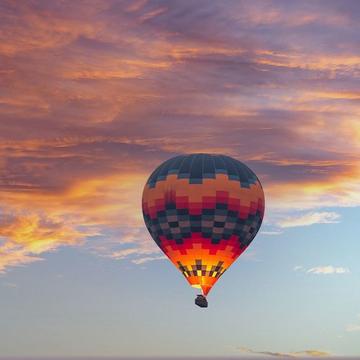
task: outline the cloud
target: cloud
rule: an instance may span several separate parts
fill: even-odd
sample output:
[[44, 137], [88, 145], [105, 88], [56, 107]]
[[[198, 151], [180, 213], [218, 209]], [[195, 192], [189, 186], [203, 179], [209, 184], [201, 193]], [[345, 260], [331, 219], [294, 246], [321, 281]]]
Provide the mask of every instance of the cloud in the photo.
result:
[[243, 347], [238, 348], [243, 352], [256, 355], [263, 355], [277, 357], [294, 358], [306, 356], [313, 357], [324, 357], [332, 355], [328, 352], [317, 350], [306, 350], [294, 352], [281, 352], [263, 351], [259, 351], [244, 347]]
[[274, 236], [282, 234], [282, 231], [278, 231], [274, 230], [275, 231], [260, 231], [260, 234], [265, 235], [269, 235]]
[[279, 226], [283, 228], [303, 226], [309, 226], [315, 224], [321, 224], [338, 223], [340, 218], [340, 214], [333, 212], [312, 212], [297, 216], [289, 217], [278, 222]]
[[12, 251], [4, 250], [0, 250], [0, 274], [5, 272], [6, 269], [11, 267], [20, 266], [31, 263], [37, 261], [42, 260], [42, 258], [28, 254], [26, 250], [19, 248], [15, 249], [10, 250]]
[[60, 246], [80, 244], [85, 237], [86, 233], [77, 231], [58, 220], [36, 214], [19, 214], [15, 216], [11, 215], [6, 216], [2, 214], [3, 217], [0, 224], [0, 272], [4, 272], [6, 267], [13, 265], [21, 265], [40, 260], [37, 255], [42, 253], [51, 251]]
[[248, 249], [247, 251], [242, 254], [242, 258], [245, 260], [257, 262], [261, 262], [262, 260], [258, 258], [258, 254], [254, 250]]
[[16, 3], [3, 0], [0, 5], [0, 50], [3, 60], [0, 66], [0, 109], [2, 116], [0, 124], [0, 246], [2, 270], [40, 260], [45, 252], [54, 251], [62, 246], [79, 246], [102, 256], [131, 260], [157, 256], [157, 249], [144, 228], [140, 207], [142, 187], [151, 171], [165, 159], [183, 152], [209, 152], [229, 154], [248, 164], [258, 175], [264, 186], [267, 204], [267, 221], [276, 228], [262, 233], [270, 235], [283, 227], [338, 222], [337, 212], [326, 212], [323, 208], [360, 205], [360, 130], [358, 121], [360, 109], [357, 79], [360, 73], [359, 56], [354, 51], [358, 43], [359, 25], [356, 7], [351, 4], [340, 8], [335, 2], [324, 3], [289, 4], [285, 2], [228, 2], [224, 5], [213, 2], [104, 2], [93, 0], [85, 5], [81, 2], [64, 2]]
[[93, 242], [88, 247], [91, 251], [103, 256], [117, 260], [129, 259], [133, 263], [137, 265], [156, 260], [167, 259], [167, 257], [163, 256], [159, 247], [150, 239], [146, 229], [140, 226], [127, 229], [128, 230], [121, 229], [120, 233], [116, 233], [118, 237], [111, 240], [111, 234], [106, 234], [107, 240], [102, 237], [98, 243]]
[[302, 266], [298, 266], [300, 265], [296, 266], [292, 269], [295, 271], [303, 271], [304, 269], [304, 267]]
[[360, 314], [357, 315], [358, 321], [358, 323], [355, 323], [347, 325], [345, 329], [346, 332], [359, 332], [360, 330]]
[[[140, 202], [142, 188], [144, 181], [143, 175], [123, 174], [114, 177], [94, 178], [86, 180], [82, 179], [67, 188], [54, 191], [9, 191], [6, 201], [2, 203], [2, 207], [0, 227], [0, 271], [4, 271], [9, 267], [28, 263], [40, 260], [42, 253], [56, 250], [61, 246], [82, 246], [100, 255], [109, 256], [120, 259], [132, 254], [151, 254], [159, 251], [155, 244], [146, 235], [142, 221]], [[114, 249], [127, 246], [132, 244], [132, 250], [123, 253]]]
[[139, 256], [139, 255], [150, 254], [154, 252], [153, 250], [140, 249], [136, 247], [132, 248], [128, 248], [115, 251], [110, 254], [110, 257], [119, 260], [126, 258], [132, 255]]
[[[27, 52], [35, 50], [58, 48], [70, 43], [81, 34], [94, 35], [99, 28], [99, 22], [87, 22], [78, 17], [78, 18], [62, 16], [62, 12], [67, 10], [67, 6], [59, 6], [58, 9], [45, 6], [37, 9], [27, 3], [15, 4], [10, 1], [4, 1], [1, 5], [1, 19], [5, 25], [6, 30], [12, 32], [4, 35], [0, 47], [0, 52], [6, 55], [13, 55], [19, 52]], [[76, 5], [71, 5], [72, 11], [80, 11], [84, 15], [86, 14], [91, 16], [95, 11], [101, 11], [103, 6], [98, 2], [92, 0], [92, 5], [80, 8]], [[16, 22], [19, 17], [23, 20], [21, 26]]]
[[319, 357], [323, 357], [331, 355], [329, 352], [322, 351], [318, 350], [305, 350], [303, 351], [295, 352], [296, 355], [303, 356]]
[[292, 269], [295, 271], [300, 271], [305, 272], [309, 274], [323, 275], [340, 274], [348, 274], [350, 273], [350, 269], [346, 267], [337, 267], [330, 265], [326, 265], [328, 266], [318, 266], [311, 268], [307, 269], [302, 266], [296, 266]]
[[312, 268], [308, 269], [307, 272], [313, 274], [322, 274], [326, 275], [331, 274], [346, 274], [350, 273], [350, 270], [348, 268], [340, 267], [336, 267], [329, 265], [327, 266], [319, 266]]
[[349, 332], [359, 332], [360, 330], [360, 324], [350, 324], [346, 327], [346, 331]]
[[17, 288], [17, 284], [16, 283], [6, 282], [2, 284], [4, 285], [3, 286], [10, 288]]
[[37, 214], [33, 214], [29, 215], [19, 215], [15, 217], [10, 216], [7, 218], [5, 217], [2, 221], [0, 229], [0, 237], [8, 239], [12, 242], [6, 246], [6, 249], [11, 251], [13, 247], [24, 245], [34, 254], [46, 251], [51, 250], [54, 240], [69, 245], [77, 243], [81, 237], [81, 234], [68, 228], [62, 223], [46, 217], [41, 217]]
[[155, 257], [144, 257], [136, 259], [133, 259], [132, 262], [137, 265], [147, 263], [145, 262], [160, 260], [167, 259], [167, 257], [165, 256], [159, 256]]

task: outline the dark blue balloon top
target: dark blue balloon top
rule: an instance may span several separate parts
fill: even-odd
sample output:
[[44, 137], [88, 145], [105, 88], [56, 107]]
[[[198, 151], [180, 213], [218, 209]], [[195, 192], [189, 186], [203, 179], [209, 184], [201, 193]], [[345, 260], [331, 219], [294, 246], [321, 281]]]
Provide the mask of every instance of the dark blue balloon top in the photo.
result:
[[203, 179], [211, 178], [215, 178], [217, 174], [224, 174], [228, 176], [229, 180], [234, 180], [240, 182], [241, 187], [247, 188], [251, 185], [259, 181], [257, 177], [251, 169], [241, 162], [225, 155], [207, 154], [200, 153], [198, 154], [190, 154], [177, 156], [166, 161], [157, 168], [151, 175], [147, 183], [150, 188], [154, 187], [157, 181], [165, 180], [169, 174], [176, 174], [178, 179], [189, 179], [189, 183], [194, 184], [202, 184]]

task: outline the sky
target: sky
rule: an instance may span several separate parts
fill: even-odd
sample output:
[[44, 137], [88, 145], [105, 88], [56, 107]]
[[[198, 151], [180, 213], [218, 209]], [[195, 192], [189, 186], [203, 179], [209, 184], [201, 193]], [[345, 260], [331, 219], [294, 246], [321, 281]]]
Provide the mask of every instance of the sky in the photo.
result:
[[[360, 2], [356, 0], [190, 1], [2, 1], [0, 10], [0, 357], [73, 356], [289, 356], [360, 356], [360, 244], [358, 239], [360, 210]], [[209, 309], [194, 308], [195, 292], [178, 271], [164, 258], [144, 226], [141, 210], [142, 188], [153, 169], [165, 160], [181, 153], [223, 153], [244, 162], [259, 176], [266, 196], [266, 212], [263, 227], [249, 248], [227, 272], [209, 294]]]

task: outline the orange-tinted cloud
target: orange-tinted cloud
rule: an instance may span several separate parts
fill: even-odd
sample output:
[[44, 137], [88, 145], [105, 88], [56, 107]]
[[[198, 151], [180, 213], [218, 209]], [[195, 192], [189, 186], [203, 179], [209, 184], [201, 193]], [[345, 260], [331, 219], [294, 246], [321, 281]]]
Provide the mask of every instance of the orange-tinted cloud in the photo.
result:
[[157, 247], [150, 242], [143, 226], [140, 205], [142, 187], [153, 168], [168, 157], [184, 152], [219, 152], [229, 154], [247, 163], [258, 174], [264, 185], [268, 203], [267, 222], [274, 224], [289, 216], [299, 218], [298, 210], [309, 209], [314, 213], [324, 212], [321, 207], [359, 206], [360, 145], [359, 55], [355, 50], [358, 44], [359, 24], [356, 16], [357, 6], [351, 3], [339, 9], [334, 1], [304, 4], [241, 2], [228, 4], [149, 1], [94, 1], [86, 2], [36, 2], [20, 3], [3, 1], [0, 5], [0, 88], [0, 234], [1, 270], [40, 259], [42, 253], [64, 246], [82, 246], [101, 255], [117, 258], [131, 257], [134, 262], [141, 263], [158, 258]]
[[296, 358], [305, 356], [310, 357], [324, 357], [332, 355], [329, 352], [317, 350], [307, 350], [292, 352], [283, 352], [263, 351], [259, 351], [244, 347], [242, 347], [239, 349], [243, 352], [256, 355], [262, 355], [274, 357], [287, 358]]
[[60, 219], [58, 221], [44, 217], [40, 217], [36, 212], [31, 214], [2, 215], [2, 220], [0, 224], [0, 239], [4, 239], [0, 244], [0, 272], [3, 272], [7, 266], [24, 264], [41, 259], [36, 255], [46, 252], [51, 251], [62, 245], [72, 245], [79, 244], [83, 238], [88, 234], [77, 231], [63, 223]]

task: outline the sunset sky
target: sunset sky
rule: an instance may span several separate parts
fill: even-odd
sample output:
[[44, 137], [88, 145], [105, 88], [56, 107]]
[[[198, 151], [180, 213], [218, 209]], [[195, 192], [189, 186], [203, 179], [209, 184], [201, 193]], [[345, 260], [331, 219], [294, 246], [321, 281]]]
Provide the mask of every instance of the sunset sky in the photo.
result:
[[[157, 1], [0, 1], [0, 356], [243, 356], [360, 355], [360, 225], [360, 0], [191, 1], [187, 0]], [[194, 308], [195, 292], [158, 249], [145, 228], [141, 211], [142, 188], [153, 169], [166, 159], [179, 154], [197, 152], [224, 153], [244, 162], [258, 175], [265, 191], [266, 209], [263, 227], [249, 248], [209, 293], [209, 309]]]

